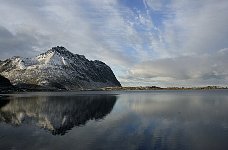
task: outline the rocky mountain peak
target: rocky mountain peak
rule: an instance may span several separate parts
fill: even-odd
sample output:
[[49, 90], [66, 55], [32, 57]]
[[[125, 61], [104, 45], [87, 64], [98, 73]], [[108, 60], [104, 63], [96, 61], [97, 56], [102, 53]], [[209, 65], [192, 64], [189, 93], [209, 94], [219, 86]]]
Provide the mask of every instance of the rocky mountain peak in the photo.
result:
[[62, 61], [67, 60], [76, 60], [80, 59], [86, 61], [88, 61], [85, 57], [84, 55], [74, 54], [65, 48], [66, 47], [59, 46], [55, 47], [53, 47], [49, 50], [48, 51], [37, 56], [38, 59], [49, 59], [45, 62], [52, 60], [50, 59], [61, 59]]
[[60, 46], [55, 46], [57, 47], [53, 47], [48, 51], [55, 52], [56, 52], [60, 54], [65, 54], [67, 53], [74, 54], [72, 53], [65, 48], [66, 47]]
[[73, 56], [74, 54], [69, 51], [65, 48], [61, 46], [56, 46], [58, 47], [53, 47], [47, 51], [37, 56], [38, 57], [46, 57], [48, 55], [53, 54], [51, 55], [55, 54], [64, 56], [67, 55]]

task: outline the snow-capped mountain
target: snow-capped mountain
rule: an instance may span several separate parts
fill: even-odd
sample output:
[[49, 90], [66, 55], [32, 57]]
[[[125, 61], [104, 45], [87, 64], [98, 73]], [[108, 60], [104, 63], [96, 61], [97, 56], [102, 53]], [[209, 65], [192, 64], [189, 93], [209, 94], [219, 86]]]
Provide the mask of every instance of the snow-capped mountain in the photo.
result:
[[12, 58], [0, 62], [0, 74], [4, 76], [10, 80], [14, 85], [31, 85], [43, 87], [47, 88], [60, 89], [86, 89], [106, 87], [121, 86], [119, 82], [116, 78], [114, 74], [109, 66], [102, 62], [97, 60], [93, 61], [88, 60], [82, 55], [74, 54], [67, 50], [66, 48], [57, 46], [33, 58], [12, 57]]

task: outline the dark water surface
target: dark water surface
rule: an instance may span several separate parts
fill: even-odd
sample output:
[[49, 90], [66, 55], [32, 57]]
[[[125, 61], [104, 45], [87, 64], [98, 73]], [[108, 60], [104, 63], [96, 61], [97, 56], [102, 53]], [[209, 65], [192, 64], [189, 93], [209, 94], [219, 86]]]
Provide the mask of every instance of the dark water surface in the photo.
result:
[[125, 149], [140, 150], [167, 150], [178, 149], [183, 150], [187, 149], [202, 150], [208, 150], [212, 149], [219, 150], [224, 150], [228, 149], [228, 90], [219, 90], [199, 91], [140, 91], [118, 92], [74, 92], [52, 93], [29, 93], [0, 96], [0, 149], [3, 150], [63, 150], [85, 150], [89, 149], [108, 150], [114, 149], [117, 150]]

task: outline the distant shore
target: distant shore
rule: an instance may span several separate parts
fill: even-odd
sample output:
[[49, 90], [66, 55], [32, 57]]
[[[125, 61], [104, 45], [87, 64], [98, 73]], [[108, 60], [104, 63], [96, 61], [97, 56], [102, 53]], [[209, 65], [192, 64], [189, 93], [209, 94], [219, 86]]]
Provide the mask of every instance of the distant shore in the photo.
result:
[[144, 86], [139, 86], [137, 87], [107, 87], [99, 89], [99, 90], [104, 91], [118, 91], [133, 90], [206, 90], [221, 89], [228, 89], [228, 87], [214, 86], [197, 87], [168, 87], [162, 88], [164, 87], [150, 86], [142, 87]]
[[224, 89], [228, 89], [228, 87], [214, 86], [196, 87], [162, 87], [152, 86], [148, 86], [142, 87], [144, 86], [139, 86], [137, 87], [109, 87], [94, 89], [81, 89], [75, 90], [57, 89], [52, 89], [28, 88], [29, 89], [23, 88], [0, 88], [0, 94], [10, 93], [19, 92], [56, 92], [79, 91], [138, 91], [142, 90], [141, 91], [163, 90], [207, 90]]

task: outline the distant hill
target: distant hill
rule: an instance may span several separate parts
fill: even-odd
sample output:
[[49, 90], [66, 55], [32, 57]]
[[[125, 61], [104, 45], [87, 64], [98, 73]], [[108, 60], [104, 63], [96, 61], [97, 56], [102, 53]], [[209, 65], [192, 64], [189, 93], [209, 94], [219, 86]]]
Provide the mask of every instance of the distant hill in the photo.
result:
[[12, 84], [16, 85], [23, 88], [27, 87], [28, 88], [53, 89], [74, 90], [93, 89], [105, 87], [120, 87], [121, 85], [115, 76], [111, 68], [104, 63], [98, 60], [92, 61], [88, 60], [82, 55], [74, 54], [67, 50], [66, 48], [57, 46], [58, 47], [54, 47], [46, 52], [32, 58], [14, 57], [8, 59], [4, 61], [0, 61], [0, 74], [1, 74], [10, 80]]

